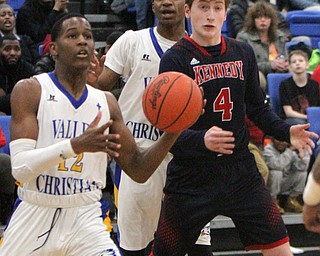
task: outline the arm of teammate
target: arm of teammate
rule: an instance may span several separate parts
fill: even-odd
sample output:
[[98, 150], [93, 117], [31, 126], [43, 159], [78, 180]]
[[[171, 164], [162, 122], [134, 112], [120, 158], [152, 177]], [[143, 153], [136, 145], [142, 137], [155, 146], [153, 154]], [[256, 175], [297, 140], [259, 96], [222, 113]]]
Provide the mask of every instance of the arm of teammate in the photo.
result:
[[312, 170], [309, 174], [308, 180], [303, 194], [304, 203], [303, 210], [303, 219], [305, 227], [309, 230], [315, 232], [320, 233], [320, 154], [313, 165]]
[[95, 87], [101, 90], [106, 91], [111, 91], [111, 90], [120, 77], [120, 74], [118, 74], [106, 66], [104, 66], [102, 73], [99, 75], [97, 80], [95, 84]]
[[117, 134], [117, 138], [110, 140], [122, 146], [117, 149], [118, 155], [113, 155], [116, 161], [127, 174], [129, 176], [135, 181], [141, 183], [145, 182], [153, 173], [163, 160], [173, 145], [180, 134], [181, 133], [168, 133], [164, 132], [159, 140], [150, 147], [145, 149], [139, 148], [136, 144], [134, 139], [130, 131], [124, 123], [120, 109], [116, 99], [110, 92], [106, 92], [106, 95], [111, 116], [113, 122], [110, 128], [110, 133]]

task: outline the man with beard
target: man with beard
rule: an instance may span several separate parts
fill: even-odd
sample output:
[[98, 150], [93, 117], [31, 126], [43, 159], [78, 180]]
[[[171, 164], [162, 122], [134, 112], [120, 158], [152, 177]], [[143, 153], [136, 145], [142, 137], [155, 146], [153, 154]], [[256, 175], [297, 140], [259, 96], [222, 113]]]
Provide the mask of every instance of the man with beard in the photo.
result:
[[19, 40], [13, 35], [6, 35], [0, 38], [0, 112], [3, 112], [8, 115], [11, 115], [10, 98], [12, 90], [15, 84], [20, 80], [24, 78], [28, 78], [33, 75], [33, 66], [29, 63], [25, 61], [21, 58], [21, 48]]
[[16, 26], [18, 34], [25, 34], [31, 37], [34, 43], [42, 43], [48, 33], [49, 34], [54, 23], [60, 18], [62, 14], [68, 12], [67, 7], [69, 0], [58, 0], [54, 1], [48, 0], [26, 0], [19, 10], [17, 14], [17, 24]]

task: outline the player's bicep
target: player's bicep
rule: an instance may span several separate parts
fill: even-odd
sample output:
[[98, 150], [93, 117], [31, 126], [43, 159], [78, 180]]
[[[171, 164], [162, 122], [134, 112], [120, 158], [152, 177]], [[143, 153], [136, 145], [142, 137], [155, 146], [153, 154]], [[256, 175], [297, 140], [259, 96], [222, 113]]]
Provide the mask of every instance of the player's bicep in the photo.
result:
[[26, 79], [21, 81], [16, 84], [11, 94], [11, 109], [12, 113], [11, 118], [10, 132], [11, 136], [11, 141], [16, 139], [23, 138], [28, 138], [36, 140], [38, 135], [37, 111], [40, 99], [41, 90], [39, 85], [36, 79], [32, 78], [30, 79]]

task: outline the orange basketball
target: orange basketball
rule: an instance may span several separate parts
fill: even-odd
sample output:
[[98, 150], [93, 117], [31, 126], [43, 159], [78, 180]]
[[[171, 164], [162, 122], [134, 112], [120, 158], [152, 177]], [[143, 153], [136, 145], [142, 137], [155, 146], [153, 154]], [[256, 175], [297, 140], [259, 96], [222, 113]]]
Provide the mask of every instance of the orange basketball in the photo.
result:
[[195, 82], [185, 74], [177, 72], [165, 72], [154, 78], [148, 85], [143, 95], [143, 101], [142, 101], [144, 113], [152, 125], [163, 131], [170, 132], [178, 132], [188, 128], [194, 124], [198, 119], [202, 112], [203, 106], [203, 99], [201, 90]]

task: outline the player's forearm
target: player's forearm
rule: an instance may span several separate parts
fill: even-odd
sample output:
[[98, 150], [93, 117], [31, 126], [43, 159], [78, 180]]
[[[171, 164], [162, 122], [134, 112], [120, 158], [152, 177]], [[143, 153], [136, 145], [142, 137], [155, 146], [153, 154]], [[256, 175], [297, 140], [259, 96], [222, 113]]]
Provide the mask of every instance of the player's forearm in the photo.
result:
[[169, 151], [175, 142], [179, 135], [179, 134], [168, 133], [164, 133], [159, 140], [150, 147], [145, 149], [138, 148], [138, 149], [132, 156], [129, 164], [127, 167], [121, 166], [126, 173], [135, 181], [139, 183], [143, 183], [147, 181], [150, 176], [151, 176], [167, 155]]
[[23, 183], [25, 183], [35, 178], [44, 171], [66, 159], [73, 157], [75, 154], [73, 151], [70, 140], [65, 140], [44, 148], [35, 149], [36, 141], [29, 139], [19, 139], [11, 142], [10, 145], [12, 168], [12, 174], [15, 179]]

